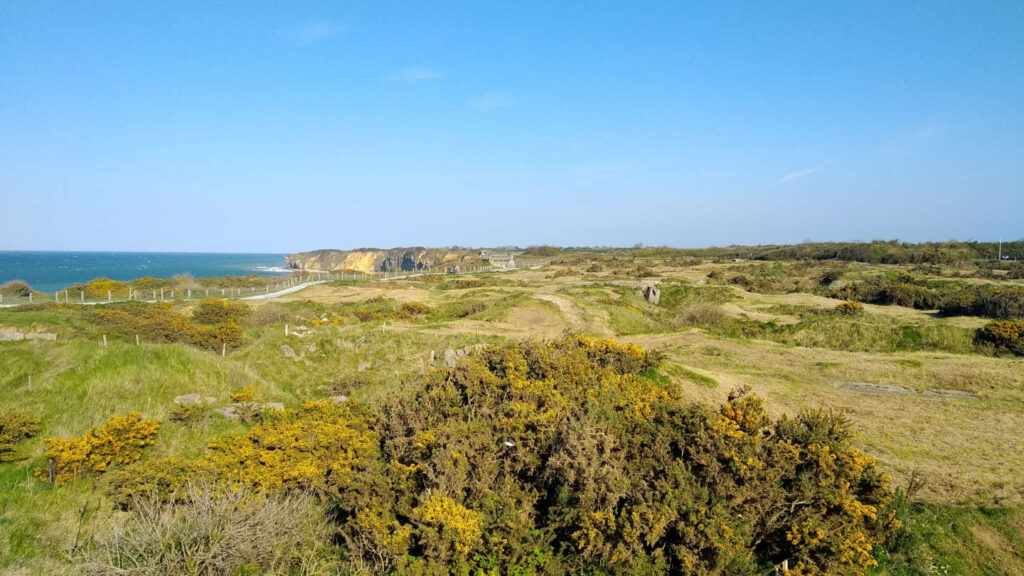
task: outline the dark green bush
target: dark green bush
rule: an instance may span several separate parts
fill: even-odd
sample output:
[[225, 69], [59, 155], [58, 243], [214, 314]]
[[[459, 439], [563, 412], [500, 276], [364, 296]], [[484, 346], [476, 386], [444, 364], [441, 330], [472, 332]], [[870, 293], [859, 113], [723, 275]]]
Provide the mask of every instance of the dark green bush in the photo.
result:
[[1024, 287], [990, 285], [986, 284], [965, 288], [946, 298], [939, 309], [941, 314], [951, 316], [965, 315], [1001, 319], [1015, 319], [1024, 317]]
[[16, 445], [25, 440], [35, 436], [39, 430], [39, 420], [17, 411], [5, 411], [0, 414], [0, 463], [16, 460]]
[[0, 285], [0, 295], [7, 297], [28, 297], [32, 292], [31, 288], [26, 282], [19, 280], [12, 280]]
[[239, 324], [243, 323], [252, 313], [251, 307], [242, 302], [231, 302], [221, 299], [209, 298], [203, 300], [192, 313], [192, 320], [197, 323], [207, 325], [221, 324], [230, 321]]

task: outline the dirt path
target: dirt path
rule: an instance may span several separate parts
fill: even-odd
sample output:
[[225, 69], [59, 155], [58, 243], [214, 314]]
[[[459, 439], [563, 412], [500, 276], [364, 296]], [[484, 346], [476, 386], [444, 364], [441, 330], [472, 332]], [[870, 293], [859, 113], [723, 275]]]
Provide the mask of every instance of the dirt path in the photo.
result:
[[582, 329], [585, 323], [582, 312], [576, 304], [569, 298], [563, 295], [547, 293], [538, 293], [531, 295], [537, 299], [544, 300], [556, 305], [565, 319], [573, 328]]

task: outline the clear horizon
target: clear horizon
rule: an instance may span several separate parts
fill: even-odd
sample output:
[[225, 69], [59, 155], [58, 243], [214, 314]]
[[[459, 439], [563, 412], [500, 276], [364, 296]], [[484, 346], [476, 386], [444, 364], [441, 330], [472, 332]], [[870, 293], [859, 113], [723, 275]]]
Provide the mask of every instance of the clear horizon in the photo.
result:
[[269, 2], [189, 7], [113, 2], [96, 5], [16, 1], [0, 8], [0, 250], [241, 253], [282, 253], [365, 246], [634, 245], [690, 247], [881, 239], [1010, 241], [1024, 237], [1024, 34], [1024, 3], [797, 3], [690, 5], [676, 2], [483, 5], [377, 3], [343, 6], [322, 2], [283, 5]]

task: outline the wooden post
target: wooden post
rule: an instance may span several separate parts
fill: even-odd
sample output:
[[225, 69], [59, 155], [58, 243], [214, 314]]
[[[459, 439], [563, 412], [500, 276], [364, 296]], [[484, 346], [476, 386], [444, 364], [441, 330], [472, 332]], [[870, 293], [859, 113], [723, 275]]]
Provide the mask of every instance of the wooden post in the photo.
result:
[[80, 291], [81, 302], [84, 303], [84, 290], [82, 291]]
[[110, 290], [108, 290], [108, 302], [111, 302], [112, 300], [112, 291]]
[[289, 329], [288, 324], [285, 324], [284, 329], [285, 336], [289, 336]]
[[161, 288], [160, 291], [160, 300], [163, 301], [164, 299], [164, 288]]
[[30, 390], [30, 392], [33, 388], [32, 373], [28, 374], [28, 386]]
[[209, 290], [208, 286], [205, 290], [205, 296], [208, 297], [209, 297]]
[[103, 346], [106, 347], [107, 345], [107, 338], [106, 334], [103, 334]]
[[223, 358], [226, 354], [226, 342], [222, 343], [222, 356]]
[[140, 339], [138, 334], [136, 334], [135, 337], [136, 342], [137, 346], [140, 344]]
[[191, 289], [188, 289], [188, 291], [187, 300], [190, 301], [191, 299]]
[[29, 294], [29, 303], [32, 303], [32, 299], [33, 295], [31, 291]]

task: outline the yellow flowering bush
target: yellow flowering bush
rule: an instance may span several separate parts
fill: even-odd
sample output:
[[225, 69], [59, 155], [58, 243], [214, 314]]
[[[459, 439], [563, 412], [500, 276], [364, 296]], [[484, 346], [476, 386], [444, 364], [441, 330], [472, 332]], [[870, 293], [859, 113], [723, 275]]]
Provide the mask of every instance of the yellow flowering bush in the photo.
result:
[[975, 342], [984, 346], [990, 346], [997, 352], [1008, 352], [1024, 356], [1024, 321], [994, 321], [977, 330], [975, 337]]
[[100, 428], [88, 430], [82, 437], [70, 438], [48, 438], [44, 441], [46, 448], [45, 454], [48, 460], [48, 468], [36, 470], [36, 475], [58, 484], [64, 484], [78, 477], [103, 474], [111, 465], [127, 465], [139, 460], [145, 447], [152, 445], [160, 425], [160, 421], [143, 419], [140, 413], [132, 412], [124, 416], [116, 415]]
[[354, 471], [370, 464], [377, 455], [377, 435], [370, 430], [368, 420], [352, 414], [352, 403], [336, 404], [328, 401], [306, 403], [298, 410], [288, 410], [271, 413], [244, 434], [216, 438], [210, 442], [205, 458], [219, 478], [229, 482], [248, 485], [262, 491], [293, 490], [308, 491], [324, 495], [338, 492], [349, 484]]

